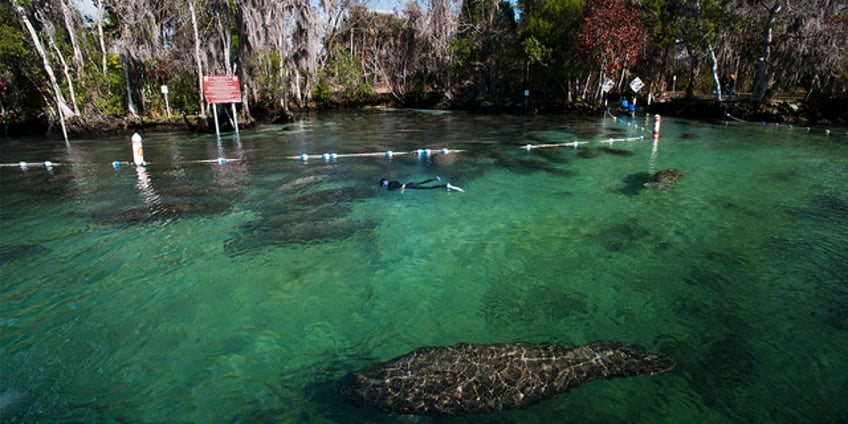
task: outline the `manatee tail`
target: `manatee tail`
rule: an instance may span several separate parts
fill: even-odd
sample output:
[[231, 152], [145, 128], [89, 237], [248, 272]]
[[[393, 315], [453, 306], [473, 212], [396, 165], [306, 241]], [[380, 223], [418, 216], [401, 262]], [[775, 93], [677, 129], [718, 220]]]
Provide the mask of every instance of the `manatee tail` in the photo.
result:
[[647, 352], [644, 348], [634, 345], [628, 345], [615, 341], [597, 341], [577, 349], [585, 350], [584, 354], [589, 355], [602, 364], [599, 370], [602, 374], [598, 377], [605, 379], [638, 375], [653, 375], [662, 373], [672, 370], [676, 365], [673, 359], [661, 353]]

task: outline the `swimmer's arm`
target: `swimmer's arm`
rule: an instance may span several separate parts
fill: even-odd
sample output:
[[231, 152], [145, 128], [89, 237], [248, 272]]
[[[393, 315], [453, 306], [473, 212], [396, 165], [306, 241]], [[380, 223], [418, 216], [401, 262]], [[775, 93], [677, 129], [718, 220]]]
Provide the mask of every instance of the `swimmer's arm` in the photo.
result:
[[464, 192], [465, 191], [461, 188], [456, 186], [451, 185], [450, 183], [446, 183], [445, 187], [449, 190], [455, 190], [460, 192]]

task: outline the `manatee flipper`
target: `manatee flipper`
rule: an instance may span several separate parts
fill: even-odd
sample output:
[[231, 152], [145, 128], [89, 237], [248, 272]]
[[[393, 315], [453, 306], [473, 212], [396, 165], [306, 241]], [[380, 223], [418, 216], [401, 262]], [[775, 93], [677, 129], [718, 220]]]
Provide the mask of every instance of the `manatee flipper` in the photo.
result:
[[349, 374], [342, 380], [339, 390], [340, 395], [353, 405], [376, 407], [386, 412], [408, 414], [457, 415], [469, 413], [482, 413], [530, 406], [593, 380], [646, 374], [651, 375], [671, 370], [675, 364], [671, 358], [659, 353], [649, 353], [637, 347], [613, 341], [602, 341], [571, 349], [556, 345], [526, 345], [504, 344], [483, 345], [463, 344], [445, 347], [425, 347], [376, 366], [370, 370]]

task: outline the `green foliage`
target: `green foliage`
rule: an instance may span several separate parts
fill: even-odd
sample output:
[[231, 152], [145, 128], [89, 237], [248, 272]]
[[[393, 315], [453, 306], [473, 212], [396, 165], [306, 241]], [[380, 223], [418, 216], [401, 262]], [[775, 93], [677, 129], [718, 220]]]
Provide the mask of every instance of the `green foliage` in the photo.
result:
[[314, 86], [312, 90], [312, 96], [315, 101], [319, 104], [324, 105], [329, 103], [330, 97], [330, 89], [324, 82], [320, 82]]
[[19, 25], [17, 18], [9, 8], [5, 6], [0, 6], [0, 100], [9, 113], [17, 115], [37, 114], [44, 107], [37, 83], [42, 80], [41, 71], [38, 60], [26, 46], [30, 44], [28, 36]]
[[537, 39], [532, 35], [527, 38], [521, 43], [524, 53], [530, 62], [535, 63], [542, 63], [553, 53], [553, 49], [546, 47]]
[[102, 75], [99, 81], [104, 92], [94, 100], [95, 105], [100, 112], [106, 116], [121, 116], [127, 113], [127, 102], [125, 86], [123, 64], [118, 56], [114, 54], [107, 54], [107, 71], [106, 75]]
[[450, 41], [450, 51], [453, 58], [453, 63], [456, 68], [463, 68], [471, 59], [474, 46], [473, 45], [473, 40], [468, 37], [461, 37], [459, 38], [455, 38]]
[[582, 73], [581, 61], [574, 51], [571, 35], [581, 20], [587, 3], [583, 0], [525, 0], [518, 3], [523, 13], [520, 32], [521, 48], [524, 58], [536, 65], [546, 65], [533, 67], [533, 85], [546, 91], [550, 87], [559, 87], [561, 81]]
[[319, 74], [319, 83], [312, 90], [313, 99], [320, 104], [327, 104], [333, 101], [339, 101], [357, 103], [374, 94], [373, 85], [368, 81], [368, 77], [363, 68], [361, 60], [358, 56], [351, 56], [338, 49], [329, 61], [324, 71]]

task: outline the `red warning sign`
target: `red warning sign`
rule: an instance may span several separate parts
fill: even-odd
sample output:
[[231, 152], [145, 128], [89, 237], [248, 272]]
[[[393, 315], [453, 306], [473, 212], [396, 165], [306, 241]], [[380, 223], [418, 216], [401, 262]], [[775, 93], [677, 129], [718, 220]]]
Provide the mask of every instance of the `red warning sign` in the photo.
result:
[[208, 104], [237, 103], [241, 103], [241, 96], [238, 76], [233, 75], [227, 75], [223, 76], [203, 76], [204, 96]]

